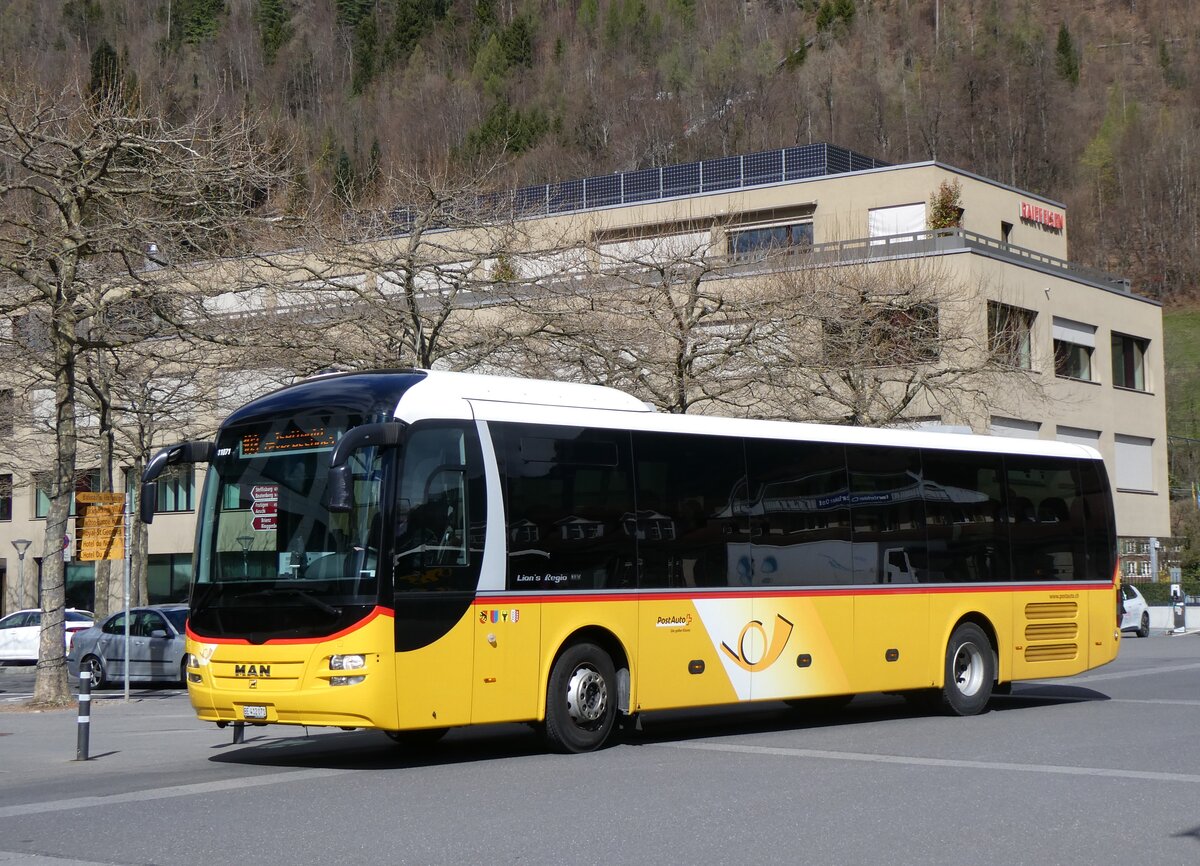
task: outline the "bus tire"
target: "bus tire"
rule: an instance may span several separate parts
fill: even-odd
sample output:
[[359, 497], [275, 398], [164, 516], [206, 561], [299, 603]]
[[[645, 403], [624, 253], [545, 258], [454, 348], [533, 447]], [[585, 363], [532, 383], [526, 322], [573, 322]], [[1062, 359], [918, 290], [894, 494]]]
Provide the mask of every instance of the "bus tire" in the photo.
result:
[[548, 745], [553, 751], [564, 753], [581, 753], [598, 749], [607, 741], [615, 725], [617, 697], [615, 668], [606, 651], [591, 643], [579, 643], [566, 648], [554, 663], [548, 682], [544, 735]]
[[952, 634], [946, 650], [944, 686], [942, 692], [942, 702], [944, 709], [953, 715], [963, 716], [974, 715], [983, 711], [991, 697], [995, 676], [995, 664], [992, 646], [986, 635], [978, 625], [965, 621], [957, 627]]

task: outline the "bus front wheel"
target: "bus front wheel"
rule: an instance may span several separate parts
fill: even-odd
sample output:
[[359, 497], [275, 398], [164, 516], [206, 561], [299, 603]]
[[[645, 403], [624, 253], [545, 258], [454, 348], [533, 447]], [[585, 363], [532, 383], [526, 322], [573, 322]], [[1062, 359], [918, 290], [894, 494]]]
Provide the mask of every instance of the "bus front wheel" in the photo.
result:
[[947, 647], [945, 663], [945, 677], [942, 698], [943, 705], [953, 715], [965, 716], [977, 714], [985, 708], [991, 696], [995, 677], [995, 664], [991, 643], [981, 628], [974, 623], [966, 622], [959, 625], [954, 631]]
[[544, 733], [551, 750], [564, 753], [578, 753], [592, 751], [602, 746], [613, 731], [616, 715], [616, 681], [614, 665], [606, 652], [594, 644], [581, 643], [568, 647], [555, 662], [549, 678]]

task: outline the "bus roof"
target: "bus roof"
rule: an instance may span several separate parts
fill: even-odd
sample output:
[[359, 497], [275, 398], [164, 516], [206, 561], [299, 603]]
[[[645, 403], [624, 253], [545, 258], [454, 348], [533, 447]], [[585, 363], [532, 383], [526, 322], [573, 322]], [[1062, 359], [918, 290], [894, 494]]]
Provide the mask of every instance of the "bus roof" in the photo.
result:
[[983, 435], [732, 418], [707, 415], [659, 413], [631, 395], [610, 387], [434, 370], [402, 396], [395, 416], [410, 422], [429, 417], [473, 418], [484, 421], [535, 423], [713, 435], [942, 449], [946, 450], [1101, 459], [1097, 450], [1073, 443]]

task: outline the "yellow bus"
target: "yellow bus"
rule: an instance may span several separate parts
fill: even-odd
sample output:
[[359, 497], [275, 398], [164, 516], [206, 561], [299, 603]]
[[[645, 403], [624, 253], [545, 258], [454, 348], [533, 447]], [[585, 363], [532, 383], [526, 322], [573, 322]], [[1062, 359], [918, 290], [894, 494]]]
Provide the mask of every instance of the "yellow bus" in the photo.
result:
[[1114, 519], [1106, 472], [1096, 451], [1067, 443], [664, 414], [617, 390], [593, 386], [432, 371], [405, 370], [322, 375], [266, 395], [230, 415], [213, 441], [185, 443], [159, 451], [143, 474], [143, 520], [153, 519], [155, 479], [170, 465], [208, 462], [190, 593], [187, 675], [191, 703], [203, 721], [379, 728], [399, 741], [432, 740], [452, 726], [501, 722], [535, 722], [555, 751], [580, 752], [601, 747], [615, 728], [643, 712], [754, 701], [844, 700], [857, 693], [884, 691], [933, 696], [949, 714], [973, 715], [1015, 680], [1073, 675], [1114, 660], [1120, 641]]

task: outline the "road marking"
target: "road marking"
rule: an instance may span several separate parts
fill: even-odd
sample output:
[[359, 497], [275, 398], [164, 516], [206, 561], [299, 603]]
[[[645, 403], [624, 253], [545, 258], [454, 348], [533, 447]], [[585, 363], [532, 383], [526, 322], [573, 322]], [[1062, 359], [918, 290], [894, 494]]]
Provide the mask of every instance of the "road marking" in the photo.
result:
[[21, 852], [0, 851], [0, 864], [24, 864], [24, 866], [111, 866], [111, 862], [107, 863], [96, 861], [63, 858], [47, 855], [39, 855]]
[[309, 769], [270, 774], [259, 776], [235, 778], [217, 781], [165, 787], [110, 795], [81, 797], [45, 802], [14, 805], [0, 808], [0, 819], [50, 812], [66, 811], [104, 805], [141, 802], [166, 798], [191, 796], [266, 785], [331, 777], [352, 772], [348, 770], [326, 769]]
[[1075, 776], [1101, 777], [1163, 782], [1179, 782], [1200, 785], [1200, 775], [1194, 774], [1126, 770], [1107, 768], [962, 760], [895, 755], [759, 746], [710, 742], [659, 743], [655, 745], [669, 748], [802, 758], [945, 768], [994, 770]]
[[1081, 683], [1094, 682], [1131, 677], [1137, 677], [1200, 669], [1200, 662], [1162, 667], [1143, 668], [1127, 671], [1102, 673], [1072, 677], [1021, 682], [1034, 682], [1059, 683], [1073, 685]]

